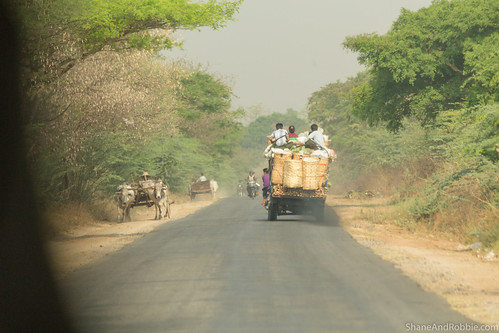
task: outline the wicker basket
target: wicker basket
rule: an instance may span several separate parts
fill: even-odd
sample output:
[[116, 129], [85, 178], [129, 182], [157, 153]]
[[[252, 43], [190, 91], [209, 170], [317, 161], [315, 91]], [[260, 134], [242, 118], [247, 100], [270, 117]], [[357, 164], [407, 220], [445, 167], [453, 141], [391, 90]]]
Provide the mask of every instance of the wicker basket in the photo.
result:
[[272, 171], [271, 180], [272, 184], [281, 184], [283, 183], [284, 161], [289, 160], [291, 159], [291, 155], [290, 153], [287, 153], [283, 154], [275, 154], [273, 160], [273, 167]]
[[327, 173], [328, 175], [329, 159], [327, 158], [321, 158], [319, 162], [318, 175], [318, 187], [321, 187], [326, 181]]
[[307, 157], [303, 158], [303, 162], [302, 183], [304, 190], [313, 190], [317, 189], [320, 185], [319, 184], [319, 164], [320, 162], [318, 158]]
[[296, 160], [286, 160], [284, 163], [284, 169], [283, 186], [286, 188], [298, 188], [302, 187], [302, 160], [298, 159]]

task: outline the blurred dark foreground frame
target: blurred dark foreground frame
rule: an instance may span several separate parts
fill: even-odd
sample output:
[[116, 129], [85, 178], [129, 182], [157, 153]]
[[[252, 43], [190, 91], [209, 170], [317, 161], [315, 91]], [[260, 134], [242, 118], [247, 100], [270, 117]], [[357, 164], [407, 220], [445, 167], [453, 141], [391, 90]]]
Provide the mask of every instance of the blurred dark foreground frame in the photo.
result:
[[11, 9], [8, 7], [9, 1], [0, 2], [0, 135], [1, 139], [0, 146], [1, 167], [0, 176], [0, 322], [0, 332], [71, 332], [72, 330], [57, 290], [43, 244], [41, 233], [41, 220], [27, 164], [23, 134], [19, 69], [19, 41]]

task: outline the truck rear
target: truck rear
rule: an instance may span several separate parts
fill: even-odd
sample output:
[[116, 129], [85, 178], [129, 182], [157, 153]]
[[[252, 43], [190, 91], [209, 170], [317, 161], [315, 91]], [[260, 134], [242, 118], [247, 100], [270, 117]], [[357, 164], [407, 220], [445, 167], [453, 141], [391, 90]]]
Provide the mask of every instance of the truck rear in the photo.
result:
[[327, 183], [330, 159], [327, 154], [316, 154], [316, 156], [307, 154], [287, 152], [278, 150], [272, 153], [269, 160], [269, 167], [271, 182], [271, 187], [268, 199], [268, 221], [275, 221], [279, 215], [295, 215], [310, 214], [315, 216], [317, 220], [323, 220], [325, 202], [328, 190]]

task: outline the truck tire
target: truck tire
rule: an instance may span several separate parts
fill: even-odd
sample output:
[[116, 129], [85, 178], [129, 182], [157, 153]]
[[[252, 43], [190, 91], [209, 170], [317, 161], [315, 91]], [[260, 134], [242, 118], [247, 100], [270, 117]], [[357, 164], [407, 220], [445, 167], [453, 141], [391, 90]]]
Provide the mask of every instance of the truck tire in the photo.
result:
[[272, 200], [271, 200], [268, 206], [268, 221], [276, 221], [277, 219], [277, 213], [278, 205]]

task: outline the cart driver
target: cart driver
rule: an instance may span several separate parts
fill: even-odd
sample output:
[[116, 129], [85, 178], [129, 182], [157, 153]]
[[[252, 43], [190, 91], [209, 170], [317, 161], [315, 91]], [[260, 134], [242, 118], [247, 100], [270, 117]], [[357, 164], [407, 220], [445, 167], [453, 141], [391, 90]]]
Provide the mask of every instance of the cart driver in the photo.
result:
[[150, 179], [151, 176], [146, 172], [144, 172], [139, 178], [139, 185], [143, 187], [145, 185], [143, 184], [149, 183]]
[[205, 174], [201, 172], [201, 176], [199, 177], [197, 181], [200, 182], [207, 181], [207, 178], [203, 175]]

